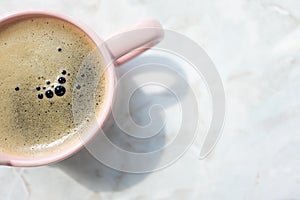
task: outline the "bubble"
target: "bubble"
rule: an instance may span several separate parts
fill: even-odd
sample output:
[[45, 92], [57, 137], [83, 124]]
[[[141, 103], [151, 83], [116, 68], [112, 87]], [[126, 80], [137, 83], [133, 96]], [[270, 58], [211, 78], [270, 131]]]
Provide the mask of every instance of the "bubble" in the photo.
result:
[[16, 86], [15, 91], [19, 91], [19, 89], [21, 88], [17, 87]]
[[51, 82], [48, 80], [46, 82], [47, 85], [50, 85]]
[[43, 99], [43, 94], [39, 93], [41, 94], [38, 94], [38, 98], [41, 99]]
[[46, 97], [48, 98], [52, 98], [54, 94], [53, 91], [49, 90], [48, 89], [45, 93]]
[[40, 91], [41, 87], [39, 86], [35, 88], [37, 89], [35, 90]]
[[60, 52], [62, 51], [62, 48], [59, 48], [57, 49], [59, 53]]
[[56, 86], [55, 89], [55, 94], [58, 96], [63, 96], [65, 94], [66, 90], [63, 86]]
[[59, 83], [64, 84], [66, 81], [67, 80], [63, 77], [59, 77], [58, 80]]
[[67, 71], [66, 70], [62, 70], [61, 74], [62, 73], [64, 75], [68, 74], [67, 73]]
[[46, 88], [44, 85], [43, 87], [44, 91]]

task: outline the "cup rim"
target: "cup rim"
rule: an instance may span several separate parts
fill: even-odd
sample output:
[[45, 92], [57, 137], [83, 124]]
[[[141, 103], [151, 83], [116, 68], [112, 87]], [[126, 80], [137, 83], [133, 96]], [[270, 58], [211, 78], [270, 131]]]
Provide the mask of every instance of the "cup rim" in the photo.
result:
[[[89, 135], [83, 139], [79, 139], [77, 143], [71, 146], [65, 150], [53, 155], [41, 158], [32, 158], [18, 157], [10, 155], [6, 153], [0, 153], [0, 164], [12, 166], [20, 166], [25, 167], [46, 165], [63, 160], [69, 157], [75, 153], [83, 148], [98, 132], [94, 129], [90, 133], [86, 134]], [[33, 10], [26, 10], [24, 11], [19, 11], [8, 14], [0, 18], [0, 26], [4, 23], [9, 23], [16, 20], [33, 16], [43, 16], [47, 17], [56, 18], [70, 23], [83, 31], [98, 47], [103, 44], [103, 40], [92, 30], [85, 24], [71, 17], [61, 13], [55, 11]], [[97, 129], [102, 128], [110, 113], [113, 99], [115, 79], [115, 75], [114, 66], [107, 68], [106, 69], [107, 84], [106, 85], [106, 92], [103, 105], [101, 111], [101, 115], [97, 117]], [[112, 63], [104, 63], [106, 64], [113, 65]], [[103, 54], [105, 52], [100, 52]]]

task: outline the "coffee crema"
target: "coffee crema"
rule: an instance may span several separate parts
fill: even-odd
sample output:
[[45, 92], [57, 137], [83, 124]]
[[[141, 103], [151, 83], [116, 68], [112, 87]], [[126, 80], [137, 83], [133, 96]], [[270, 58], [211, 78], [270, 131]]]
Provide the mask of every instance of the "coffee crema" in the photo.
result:
[[[78, 137], [78, 130], [82, 123], [74, 120], [74, 109], [73, 104], [74, 98], [74, 88], [78, 90], [82, 89], [86, 90], [90, 87], [82, 87], [77, 81], [78, 76], [85, 77], [84, 70], [81, 69], [81, 74], [78, 73], [89, 54], [95, 50], [96, 45], [91, 38], [78, 27], [61, 19], [49, 17], [33, 17], [19, 20], [11, 23], [5, 24], [0, 27], [0, 117], [1, 124], [0, 127], [0, 152], [7, 153], [19, 156], [34, 156], [40, 153], [59, 151], [64, 148], [66, 143], [72, 143], [73, 138]], [[105, 95], [107, 79], [103, 72], [98, 81], [95, 94], [93, 98], [96, 113], [100, 113]], [[96, 54], [93, 58], [93, 69], [104, 68], [103, 60], [100, 54]]]

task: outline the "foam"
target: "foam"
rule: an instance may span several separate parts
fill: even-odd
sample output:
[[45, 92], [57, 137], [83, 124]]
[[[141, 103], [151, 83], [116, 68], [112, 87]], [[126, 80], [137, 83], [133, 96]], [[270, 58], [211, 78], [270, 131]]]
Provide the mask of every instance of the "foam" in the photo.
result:
[[[55, 151], [64, 147], [59, 146], [73, 139], [78, 133], [81, 120], [74, 120], [74, 108], [73, 104], [74, 94], [74, 89], [78, 84], [78, 72], [81, 68], [82, 75], [82, 66], [90, 52], [92, 52], [96, 47], [92, 40], [79, 29], [73, 25], [58, 19], [41, 17], [39, 18], [21, 20], [12, 24], [0, 27], [0, 109], [0, 152], [8, 152], [15, 155], [30, 156], [39, 152], [48, 151]], [[86, 99], [81, 101], [81, 106], [90, 107], [95, 111], [100, 112], [105, 94], [105, 89], [106, 77], [102, 74], [98, 74], [92, 79], [95, 84], [91, 87], [81, 88], [81, 90], [89, 94], [94, 93], [92, 101], [94, 105], [85, 105]], [[63, 85], [67, 92], [62, 96], [54, 95], [52, 99], [45, 96], [45, 90], [52, 90], [54, 93], [54, 88], [59, 85]], [[94, 67], [94, 71], [103, 66], [103, 62], [98, 53], [93, 63]], [[66, 78], [66, 82], [61, 84], [57, 81], [60, 76]], [[43, 100], [37, 97], [43, 92]], [[67, 74], [62, 74], [63, 69], [67, 71]], [[19, 86], [18, 92], [14, 89]], [[49, 80], [50, 84], [45, 83]], [[40, 87], [39, 91], [35, 88]]]

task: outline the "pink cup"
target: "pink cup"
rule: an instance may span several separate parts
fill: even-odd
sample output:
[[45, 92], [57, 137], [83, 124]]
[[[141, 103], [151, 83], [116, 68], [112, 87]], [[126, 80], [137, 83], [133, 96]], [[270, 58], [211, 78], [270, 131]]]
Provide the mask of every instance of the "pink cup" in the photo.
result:
[[[0, 20], [0, 28], [5, 24], [13, 22], [13, 21], [26, 18], [43, 16], [61, 19], [70, 23], [76, 26], [82, 30], [98, 45], [105, 48], [104, 49], [100, 48], [103, 55], [109, 55], [109, 60], [115, 61], [112, 63], [107, 63], [107, 65], [112, 65], [117, 66], [136, 56], [159, 42], [163, 36], [163, 31], [159, 23], [154, 20], [143, 21], [127, 28], [122, 32], [131, 32], [125, 37], [119, 37], [119, 35], [107, 41], [102, 40], [89, 28], [85, 25], [67, 16], [61, 14], [45, 11], [23, 11], [25, 12], [20, 12], [3, 17]], [[44, 165], [63, 160], [77, 152], [92, 138], [97, 134], [96, 130], [105, 126], [111, 113], [111, 109], [114, 92], [114, 84], [116, 81], [114, 67], [108, 67], [106, 72], [108, 77], [107, 90], [107, 94], [103, 105], [103, 109], [100, 116], [97, 116], [98, 122], [97, 128], [88, 133], [88, 136], [83, 140], [78, 140], [75, 145], [69, 146], [59, 153], [48, 154], [44, 156], [40, 156], [37, 158], [27, 158], [18, 156], [14, 156], [6, 154], [0, 154], [0, 165], [17, 166], [37, 166]], [[141, 32], [133, 30], [144, 30]]]

